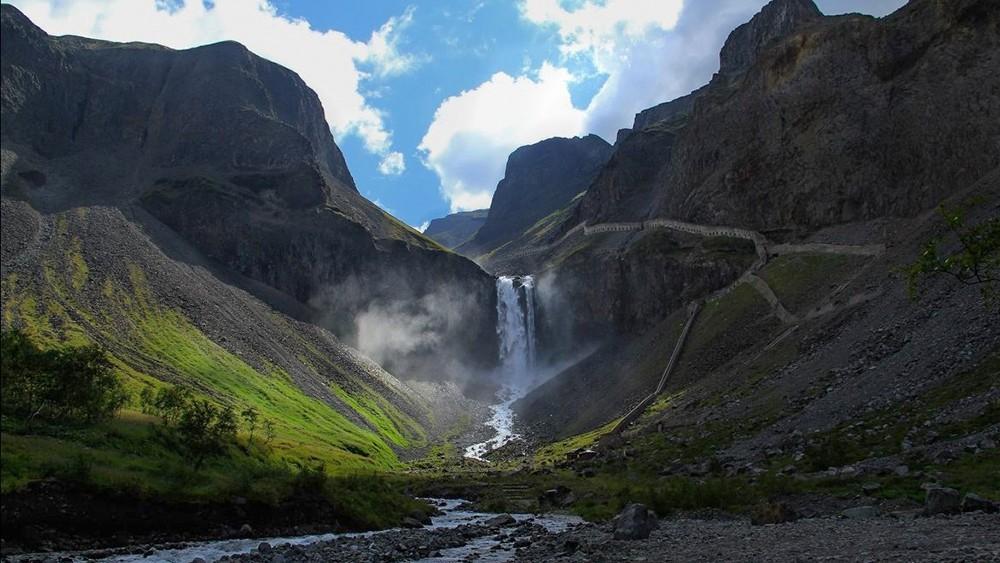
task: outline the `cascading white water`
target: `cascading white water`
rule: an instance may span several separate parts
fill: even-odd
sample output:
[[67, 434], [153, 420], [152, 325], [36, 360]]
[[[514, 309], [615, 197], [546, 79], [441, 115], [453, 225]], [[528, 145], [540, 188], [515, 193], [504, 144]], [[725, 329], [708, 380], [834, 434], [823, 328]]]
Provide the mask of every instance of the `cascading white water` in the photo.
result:
[[494, 436], [486, 441], [469, 446], [464, 453], [466, 457], [480, 459], [488, 452], [504, 445], [514, 438], [512, 404], [524, 395], [532, 381], [536, 352], [535, 342], [534, 279], [530, 276], [519, 277], [502, 276], [497, 279], [497, 332], [499, 339], [500, 376], [502, 387], [498, 397], [498, 403], [492, 406], [493, 416], [487, 424], [495, 430]]
[[500, 346], [499, 356], [504, 382], [515, 387], [520, 387], [526, 384], [534, 361], [534, 279], [530, 276], [525, 276], [519, 279], [508, 276], [500, 276], [497, 281], [497, 330]]

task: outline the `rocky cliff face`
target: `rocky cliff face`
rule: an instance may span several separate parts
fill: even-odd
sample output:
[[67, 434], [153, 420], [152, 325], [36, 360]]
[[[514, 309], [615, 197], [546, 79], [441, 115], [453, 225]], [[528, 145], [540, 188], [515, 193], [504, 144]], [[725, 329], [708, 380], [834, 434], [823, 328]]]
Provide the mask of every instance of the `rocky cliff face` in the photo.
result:
[[688, 119], [656, 123], [627, 137], [579, 205], [574, 222], [666, 216], [706, 223], [736, 224], [763, 230], [810, 230], [821, 226], [890, 215], [910, 216], [928, 208], [1000, 164], [1000, 81], [995, 70], [1000, 64], [1000, 12], [994, 3], [981, 0], [915, 1], [883, 20], [862, 16], [821, 17], [809, 1], [774, 0], [751, 21], [733, 32], [721, 53], [720, 74], [699, 94]]
[[11, 6], [2, 6], [2, 96], [4, 161], [12, 163], [4, 184], [4, 196], [23, 199], [45, 214], [94, 205], [142, 209], [210, 258], [239, 275], [284, 293], [300, 305], [309, 319], [353, 339], [357, 315], [374, 306], [384, 307], [402, 299], [420, 298], [445, 288], [476, 299], [465, 315], [469, 324], [447, 341], [456, 343], [452, 355], [480, 366], [495, 360], [492, 278], [467, 259], [440, 250], [438, 246], [377, 208], [358, 194], [346, 164], [327, 127], [318, 97], [297, 75], [231, 42], [178, 51], [150, 44], [119, 44], [74, 37], [50, 37]]
[[720, 74], [727, 75], [739, 74], [749, 69], [757, 59], [760, 53], [776, 41], [782, 39], [805, 26], [822, 18], [822, 14], [812, 0], [777, 0], [768, 3], [748, 22], [736, 28], [729, 36], [724, 44], [720, 54]]
[[465, 212], [461, 212], [450, 214], [442, 218], [435, 219], [430, 222], [424, 234], [448, 248], [455, 248], [471, 239], [485, 222], [490, 210], [484, 209]]
[[509, 156], [504, 177], [497, 186], [486, 221], [472, 240], [458, 249], [470, 256], [490, 251], [514, 239], [539, 220], [564, 207], [576, 196], [585, 190], [610, 156], [611, 146], [595, 134], [580, 138], [553, 138], [531, 145], [518, 148]]

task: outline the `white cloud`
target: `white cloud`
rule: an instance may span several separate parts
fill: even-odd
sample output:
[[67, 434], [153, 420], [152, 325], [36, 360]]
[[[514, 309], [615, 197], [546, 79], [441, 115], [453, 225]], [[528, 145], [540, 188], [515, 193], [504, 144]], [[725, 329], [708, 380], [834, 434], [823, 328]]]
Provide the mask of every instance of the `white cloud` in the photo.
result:
[[425, 164], [437, 173], [441, 181], [441, 189], [453, 211], [488, 208], [496, 184], [503, 175], [507, 155], [519, 146], [555, 136], [573, 136], [583, 132], [585, 113], [573, 107], [568, 87], [574, 78], [564, 69], [555, 67], [545, 62], [535, 77], [527, 76], [512, 77], [504, 72], [497, 73], [477, 87], [448, 98], [439, 106], [419, 148], [423, 152]]
[[422, 234], [426, 231], [429, 226], [430, 222], [428, 221], [424, 221], [418, 228], [418, 229]]
[[542, 25], [555, 25], [563, 42], [561, 48], [564, 53], [601, 52], [613, 47], [613, 43], [623, 40], [640, 41], [649, 31], [670, 29], [676, 26], [684, 0], [659, 0], [652, 2], [645, 0], [611, 0], [601, 3], [586, 1], [576, 9], [570, 10], [564, 8], [559, 0], [526, 0], [522, 5], [522, 16], [529, 21]]
[[379, 172], [384, 175], [401, 175], [405, 170], [405, 164], [403, 155], [399, 152], [393, 152], [388, 153], [384, 156], [378, 166]]
[[388, 20], [377, 30], [373, 32], [367, 44], [367, 51], [362, 61], [372, 63], [376, 75], [380, 77], [388, 77], [406, 73], [411, 71], [430, 60], [426, 54], [414, 54], [400, 51], [401, 32], [411, 25], [413, 19], [414, 7], [409, 6], [400, 17], [392, 17]]
[[358, 65], [371, 64], [377, 77], [389, 76], [410, 70], [419, 63], [418, 58], [399, 52], [399, 33], [412, 19], [412, 9], [397, 18], [391, 18], [365, 42], [354, 41], [341, 32], [333, 30], [323, 32], [313, 29], [307, 20], [282, 16], [269, 0], [214, 0], [209, 8], [201, 0], [167, 3], [155, 0], [12, 0], [14, 4], [43, 29], [54, 35], [73, 34], [115, 41], [140, 41], [160, 44], [180, 49], [226, 40], [237, 40], [259, 55], [294, 70], [320, 96], [328, 123], [337, 139], [352, 134], [359, 135], [368, 151], [380, 155], [390, 155], [393, 137], [386, 127], [381, 112], [370, 105], [361, 93], [361, 83], [369, 77]]

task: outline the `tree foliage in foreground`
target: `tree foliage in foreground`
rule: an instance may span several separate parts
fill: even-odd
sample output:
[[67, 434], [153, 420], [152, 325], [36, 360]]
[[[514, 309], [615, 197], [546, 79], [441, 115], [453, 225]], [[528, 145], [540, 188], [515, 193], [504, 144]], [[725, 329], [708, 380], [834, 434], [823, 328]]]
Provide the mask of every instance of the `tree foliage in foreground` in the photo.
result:
[[[249, 406], [238, 415], [230, 406], [218, 406], [207, 400], [196, 398], [193, 392], [185, 386], [176, 385], [155, 390], [147, 387], [140, 394], [140, 401], [143, 411], [160, 417], [164, 428], [174, 437], [191, 456], [197, 471], [208, 457], [225, 454], [228, 445], [235, 443], [242, 419], [248, 432], [248, 445], [252, 443], [254, 434], [260, 420], [259, 414], [255, 408]], [[265, 445], [273, 438], [273, 422], [264, 418], [262, 425], [265, 431]]]
[[[986, 303], [997, 304], [1000, 299], [997, 287], [1000, 283], [1000, 217], [993, 217], [975, 225], [966, 224], [966, 207], [951, 208], [941, 205], [939, 212], [945, 223], [946, 232], [929, 240], [924, 246], [918, 259], [903, 269], [911, 298], [919, 296], [923, 282], [930, 277], [948, 276], [964, 285], [980, 286]], [[951, 251], [946, 250], [947, 246], [955, 249]]]
[[127, 395], [104, 352], [95, 346], [41, 350], [21, 330], [2, 331], [0, 338], [0, 403], [3, 415], [24, 422], [29, 429], [34, 420], [45, 420], [57, 422], [93, 423], [111, 418], [122, 408], [127, 400]]

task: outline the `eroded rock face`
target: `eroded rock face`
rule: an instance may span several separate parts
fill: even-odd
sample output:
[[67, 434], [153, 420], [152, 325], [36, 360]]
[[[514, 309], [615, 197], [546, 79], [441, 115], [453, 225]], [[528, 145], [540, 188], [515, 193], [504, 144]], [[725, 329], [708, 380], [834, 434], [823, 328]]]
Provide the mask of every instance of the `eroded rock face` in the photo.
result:
[[820, 19], [822, 14], [812, 0], [774, 0], [766, 5], [748, 22], [736, 28], [729, 36], [720, 53], [720, 74], [735, 74], [745, 72], [757, 59], [759, 54], [773, 42], [783, 38], [807, 24]]
[[1000, 40], [996, 31], [1000, 15], [995, 4], [984, 0], [939, 1], [917, 0], [882, 20], [858, 15], [819, 17], [810, 2], [772, 2], [754, 20], [733, 32], [721, 55], [721, 71], [698, 97], [687, 121], [666, 126], [660, 122], [627, 136], [578, 207], [575, 221], [638, 220], [645, 214], [716, 224], [734, 224], [761, 230], [790, 228], [799, 230], [890, 215], [911, 216], [936, 205], [944, 197], [971, 184], [1000, 164], [1000, 95], [996, 69], [1000, 63]]
[[[495, 294], [492, 277], [468, 260], [447, 252], [386, 214], [358, 193], [345, 161], [330, 132], [318, 97], [294, 72], [259, 57], [232, 41], [179, 51], [148, 44], [120, 44], [75, 37], [50, 37], [11, 5], [2, 6], [2, 98], [4, 166], [14, 173], [5, 174], [4, 196], [23, 199], [45, 214], [98, 204], [127, 209], [135, 221], [163, 223], [211, 259], [236, 273], [276, 289], [311, 309], [306, 320], [321, 324], [354, 342], [357, 316], [373, 307], [392, 310], [401, 301], [414, 301], [444, 292], [470, 297], [460, 332], [439, 335], [449, 350], [424, 348], [401, 352], [426, 357], [433, 352], [470, 365], [486, 368], [495, 361]], [[258, 287], [251, 284], [245, 288], [262, 297]]]
[[611, 154], [612, 146], [595, 134], [584, 137], [548, 139], [535, 144], [518, 148], [509, 156], [504, 177], [497, 185], [487, 219], [472, 240], [459, 248], [464, 254], [473, 255], [492, 250], [517, 237], [537, 221], [566, 206], [576, 196], [586, 189]]

